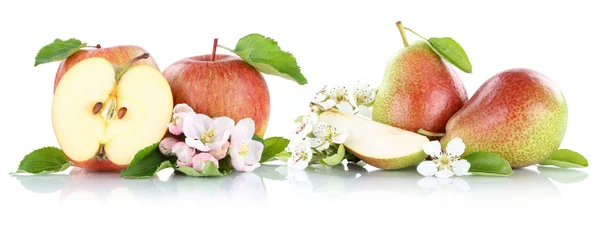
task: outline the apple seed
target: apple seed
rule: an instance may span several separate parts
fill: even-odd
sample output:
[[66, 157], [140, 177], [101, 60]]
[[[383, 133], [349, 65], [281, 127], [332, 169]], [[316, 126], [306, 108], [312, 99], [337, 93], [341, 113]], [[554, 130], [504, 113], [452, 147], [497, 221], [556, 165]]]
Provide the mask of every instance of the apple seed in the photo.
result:
[[123, 118], [127, 111], [127, 108], [125, 107], [123, 107], [119, 109], [118, 114], [118, 119], [119, 119]]
[[97, 102], [94, 106], [93, 109], [93, 113], [94, 115], [98, 113], [101, 109], [103, 105], [101, 102]]

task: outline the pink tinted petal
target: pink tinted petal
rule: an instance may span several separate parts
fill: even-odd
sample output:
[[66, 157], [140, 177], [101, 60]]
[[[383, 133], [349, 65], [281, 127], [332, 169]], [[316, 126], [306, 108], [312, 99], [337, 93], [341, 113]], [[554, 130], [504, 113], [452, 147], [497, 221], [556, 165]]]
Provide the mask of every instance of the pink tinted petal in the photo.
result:
[[[208, 129], [205, 121], [207, 116], [203, 115], [199, 115], [192, 112], [188, 113], [186, 113], [185, 118], [183, 125], [183, 132], [187, 138], [190, 138], [199, 139], [202, 133], [203, 133]], [[207, 119], [210, 120], [210, 118]]]
[[174, 110], [173, 108], [173, 113], [178, 113], [193, 112], [193, 109], [191, 107], [184, 103], [179, 104], [175, 105]]
[[164, 155], [170, 156], [169, 155], [173, 154], [172, 151], [174, 145], [179, 142], [178, 140], [172, 137], [166, 137], [160, 142], [159, 147], [160, 152]]
[[254, 164], [259, 162], [264, 148], [264, 145], [258, 141], [250, 140], [248, 144], [249, 146], [248, 154], [246, 157], [246, 164]]
[[193, 169], [199, 172], [203, 171], [205, 167], [206, 163], [206, 161], [203, 161], [202, 156], [201, 156], [203, 153], [199, 154], [197, 154], [193, 157], [192, 161], [192, 165]]
[[250, 118], [246, 118], [241, 120], [240, 120], [235, 127], [236, 130], [240, 130], [240, 131], [242, 138], [246, 138], [251, 139], [255, 131], [255, 125], [254, 121]]
[[234, 123], [233, 119], [226, 117], [217, 117], [219, 118], [215, 118], [213, 122], [211, 123], [210, 128], [214, 130], [215, 134], [220, 135], [224, 134], [227, 130], [232, 130], [234, 127], [235, 121]]
[[178, 126], [173, 124], [168, 124], [168, 129], [171, 134], [175, 135], [179, 135], [183, 132], [183, 128], [182, 126]]
[[220, 150], [212, 150], [209, 152], [212, 156], [218, 160], [220, 160], [226, 157], [227, 156], [227, 152], [229, 148], [230, 144], [229, 142], [226, 142], [222, 147]]

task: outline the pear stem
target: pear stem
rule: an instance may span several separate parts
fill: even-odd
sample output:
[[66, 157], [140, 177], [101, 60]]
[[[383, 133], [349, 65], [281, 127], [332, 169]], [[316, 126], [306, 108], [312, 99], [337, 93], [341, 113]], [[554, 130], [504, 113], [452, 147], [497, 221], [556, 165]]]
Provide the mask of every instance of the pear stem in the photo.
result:
[[397, 21], [396, 24], [397, 27], [400, 33], [403, 40], [404, 47], [408, 47], [409, 46], [404, 30], [404, 28], [401, 21]]
[[409, 31], [419, 37], [425, 40], [429, 40], [428, 39], [420, 35], [411, 29], [407, 27], [405, 27], [403, 28]]
[[138, 61], [149, 58], [149, 53], [145, 53], [141, 55], [134, 58], [127, 63], [117, 71], [116, 77], [116, 81], [119, 82], [123, 75], [132, 65]]
[[218, 38], [215, 38], [213, 43], [212, 56], [212, 61], [215, 61], [216, 54], [216, 50], [218, 45]]
[[426, 129], [421, 128], [419, 129], [418, 129], [417, 133], [418, 133], [425, 136], [432, 137], [442, 137], [446, 134], [444, 133], [437, 133], [425, 130]]

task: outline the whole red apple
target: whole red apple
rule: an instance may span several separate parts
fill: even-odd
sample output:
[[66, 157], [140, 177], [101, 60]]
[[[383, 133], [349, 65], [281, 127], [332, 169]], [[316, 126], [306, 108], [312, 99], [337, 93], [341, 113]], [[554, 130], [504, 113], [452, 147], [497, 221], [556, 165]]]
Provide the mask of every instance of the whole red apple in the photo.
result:
[[190, 57], [177, 61], [165, 69], [163, 73], [170, 85], [173, 94], [174, 104], [185, 103], [193, 108], [195, 112], [205, 114], [211, 117], [227, 116], [236, 121], [246, 118], [251, 118], [255, 121], [256, 129], [255, 134], [262, 137], [266, 130], [268, 124], [270, 111], [270, 97], [267, 85], [262, 75], [253, 67], [238, 57], [218, 54], [214, 55], [207, 55]]
[[[105, 59], [117, 66], [123, 66], [132, 59], [147, 52], [147, 51], [142, 48], [137, 46], [130, 45], [128, 46], [117, 46], [105, 48], [89, 49], [82, 49], [78, 51], [61, 62], [58, 68], [55, 79], [54, 86], [54, 91], [63, 75], [73, 66], [82, 60], [94, 57], [100, 57]], [[154, 59], [151, 56], [146, 59], [140, 60], [132, 65], [144, 64], [155, 68], [159, 70], [158, 66]]]

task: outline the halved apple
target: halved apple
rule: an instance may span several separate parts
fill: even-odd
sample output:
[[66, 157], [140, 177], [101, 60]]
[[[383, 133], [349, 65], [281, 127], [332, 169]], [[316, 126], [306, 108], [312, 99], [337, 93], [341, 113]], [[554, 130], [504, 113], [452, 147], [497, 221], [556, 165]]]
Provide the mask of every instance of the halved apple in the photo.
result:
[[92, 170], [113, 171], [125, 169], [137, 152], [143, 148], [159, 141], [163, 138], [172, 115], [173, 101], [171, 90], [168, 83], [162, 74], [156, 68], [146, 65], [139, 65], [130, 67], [135, 61], [149, 56], [144, 54], [121, 68], [116, 67], [105, 59], [98, 57], [89, 58], [81, 61], [68, 70], [59, 82], [54, 94], [52, 113], [52, 118], [55, 135], [62, 149], [68, 158], [72, 160], [75, 165]]
[[383, 169], [399, 169], [414, 165], [425, 159], [428, 156], [423, 152], [422, 145], [429, 142], [428, 138], [422, 135], [409, 131], [404, 130], [364, 118], [360, 116], [346, 114], [334, 109], [319, 114], [319, 120], [336, 127], [345, 129], [348, 133], [348, 137], [344, 144], [346, 149], [365, 162], [375, 167]]

